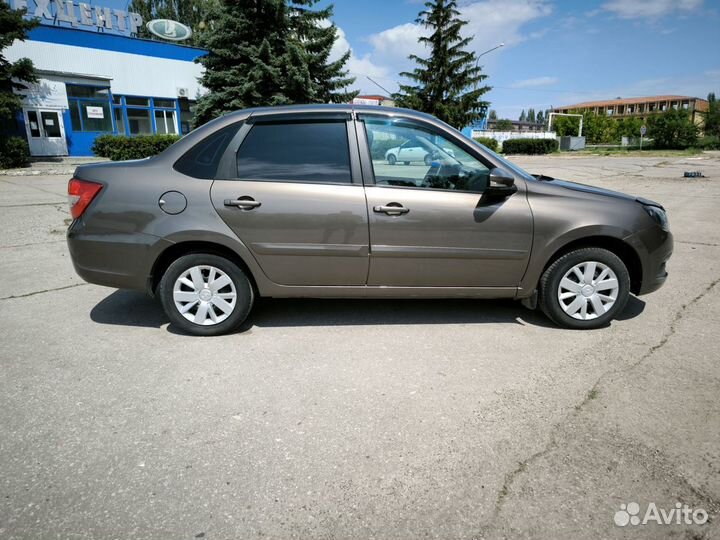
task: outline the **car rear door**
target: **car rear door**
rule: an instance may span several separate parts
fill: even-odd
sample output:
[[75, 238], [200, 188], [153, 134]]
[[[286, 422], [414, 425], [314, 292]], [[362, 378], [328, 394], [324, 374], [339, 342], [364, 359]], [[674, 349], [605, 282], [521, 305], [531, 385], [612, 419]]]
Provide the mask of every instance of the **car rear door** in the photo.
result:
[[211, 189], [211, 198], [218, 213], [252, 252], [267, 277], [276, 283], [284, 285], [364, 285], [367, 279], [369, 243], [367, 210], [360, 172], [355, 130], [349, 113], [315, 113], [308, 115], [296, 113], [291, 115], [270, 114], [250, 117], [227, 150]]
[[[481, 198], [489, 180], [489, 172], [493, 165], [458, 138], [428, 123], [376, 115], [359, 115], [357, 123], [369, 215], [371, 252], [368, 285], [422, 287], [516, 287], [525, 272], [531, 249], [533, 225], [523, 179], [516, 180], [518, 192], [503, 200], [487, 203]], [[431, 167], [417, 161], [406, 167], [389, 166], [383, 159], [372, 159], [366, 141], [387, 141], [396, 138], [399, 145], [409, 141], [418, 141], [434, 159]]]

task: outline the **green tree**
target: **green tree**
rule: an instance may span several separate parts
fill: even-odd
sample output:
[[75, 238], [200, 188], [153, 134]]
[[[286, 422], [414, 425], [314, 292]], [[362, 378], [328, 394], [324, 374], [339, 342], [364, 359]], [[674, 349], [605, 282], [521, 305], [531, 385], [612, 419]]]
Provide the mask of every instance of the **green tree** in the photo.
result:
[[475, 53], [465, 49], [473, 38], [462, 38], [461, 32], [467, 21], [460, 19], [456, 0], [430, 0], [425, 3], [425, 9], [419, 13], [416, 22], [430, 31], [430, 35], [421, 37], [419, 41], [430, 49], [428, 58], [422, 58], [416, 55], [409, 56], [418, 66], [411, 72], [404, 72], [399, 75], [412, 80], [415, 84], [400, 85], [400, 90], [394, 97], [398, 105], [431, 114], [457, 128], [461, 128], [480, 118], [483, 110], [490, 104], [480, 99], [489, 90], [490, 86], [479, 86], [487, 77], [478, 65]]
[[511, 120], [507, 119], [499, 119], [495, 124], [494, 130], [497, 131], [512, 131], [514, 127], [513, 123]]
[[525, 110], [523, 109], [518, 119], [520, 123], [521, 122], [525, 122], [527, 119]]
[[291, 22], [295, 34], [307, 55], [308, 68], [316, 102], [325, 103], [346, 103], [351, 101], [359, 92], [346, 90], [356, 79], [349, 76], [345, 66], [350, 56], [350, 50], [346, 51], [339, 59], [333, 61], [329, 59], [332, 48], [337, 38], [337, 27], [333, 24], [328, 24], [333, 15], [333, 6], [329, 5], [323, 9], [315, 10], [309, 9], [320, 0], [296, 0], [291, 8]]
[[536, 114], [534, 108], [533, 108], [528, 109], [528, 110], [526, 118], [527, 122], [534, 123], [532, 124], [536, 123]]
[[29, 31], [38, 24], [36, 19], [27, 20], [23, 18], [26, 13], [26, 9], [14, 10], [5, 2], [0, 2], [0, 132], [6, 131], [12, 131], [15, 124], [15, 116], [22, 106], [21, 97], [14, 92], [27, 88], [27, 83], [37, 82], [37, 78], [32, 61], [27, 58], [22, 58], [14, 62], [9, 62], [2, 53], [9, 46], [16, 40], [24, 41]]
[[[220, 0], [132, 0], [129, 7], [129, 11], [138, 12], [146, 22], [153, 19], [168, 19], [180, 22], [190, 27], [193, 33], [190, 39], [183, 43], [201, 46], [204, 34], [212, 27], [220, 9]], [[147, 31], [147, 27], [143, 26], [138, 31], [139, 36], [148, 39], [161, 39]]]
[[[204, 45], [210, 52], [197, 60], [206, 67], [200, 82], [210, 91], [199, 99], [193, 124], [199, 125], [225, 113], [242, 108], [302, 103], [313, 103], [344, 99], [354, 94], [338, 91], [355, 80], [346, 77], [342, 67], [348, 55], [335, 62], [327, 62], [329, 36], [336, 36], [336, 28], [330, 25], [325, 32], [315, 32], [310, 26], [320, 22], [308, 8], [317, 0], [297, 0], [289, 3], [285, 0], [223, 0], [213, 27], [204, 38]], [[315, 13], [330, 15], [331, 11], [323, 10]]]
[[493, 121], [497, 120], [497, 114], [496, 110], [492, 109], [489, 112], [489, 120]]
[[536, 119], [536, 123], [539, 125], [543, 125], [545, 122], [545, 118], [544, 114], [542, 110], [541, 110], [537, 112]]
[[708, 93], [708, 99], [709, 105], [705, 120], [704, 131], [704, 136], [711, 136], [720, 137], [720, 101], [716, 100], [715, 93]]
[[653, 145], [658, 148], [669, 148], [682, 149], [690, 147], [696, 144], [698, 139], [698, 128], [693, 122], [690, 116], [686, 111], [674, 109], [670, 109], [662, 113], [652, 116], [648, 120], [648, 136], [653, 139]]

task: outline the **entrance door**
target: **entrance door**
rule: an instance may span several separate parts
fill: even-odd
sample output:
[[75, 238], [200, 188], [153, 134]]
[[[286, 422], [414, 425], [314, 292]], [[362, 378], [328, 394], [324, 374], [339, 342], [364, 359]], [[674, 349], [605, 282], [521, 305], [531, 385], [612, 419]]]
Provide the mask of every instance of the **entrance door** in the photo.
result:
[[27, 135], [29, 143], [30, 153], [33, 156], [64, 156], [68, 154], [63, 121], [60, 111], [44, 109], [24, 109]]

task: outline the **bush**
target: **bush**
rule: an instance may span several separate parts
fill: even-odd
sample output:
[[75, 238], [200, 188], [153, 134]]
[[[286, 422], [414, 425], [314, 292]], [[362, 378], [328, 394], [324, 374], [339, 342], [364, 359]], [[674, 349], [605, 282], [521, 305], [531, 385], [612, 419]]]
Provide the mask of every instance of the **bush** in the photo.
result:
[[140, 159], [156, 155], [163, 151], [181, 138], [176, 135], [144, 135], [131, 137], [112, 135], [103, 135], [96, 138], [92, 148], [94, 154], [101, 157], [107, 157], [113, 161], [117, 161], [135, 159]]
[[9, 138], [0, 137], [0, 169], [4, 169], [22, 167], [28, 166], [30, 154], [28, 144], [22, 137], [7, 137]]
[[528, 154], [532, 155], [539, 154], [547, 154], [558, 150], [559, 144], [556, 139], [543, 139], [520, 138], [516, 139], [510, 139], [503, 142], [503, 154]]
[[720, 137], [716, 136], [706, 136], [699, 139], [696, 145], [697, 148], [704, 150], [720, 150]]
[[498, 141], [492, 138], [486, 137], [474, 137], [473, 140], [485, 146], [489, 149], [495, 152], [498, 152], [499, 144], [498, 146]]

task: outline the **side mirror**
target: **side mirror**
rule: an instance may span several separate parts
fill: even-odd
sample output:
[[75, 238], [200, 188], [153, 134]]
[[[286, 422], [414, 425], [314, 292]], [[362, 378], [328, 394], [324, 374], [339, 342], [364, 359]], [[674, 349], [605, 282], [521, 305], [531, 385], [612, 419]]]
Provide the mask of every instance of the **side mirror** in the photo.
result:
[[490, 202], [496, 202], [504, 199], [517, 192], [514, 176], [507, 170], [497, 167], [490, 170], [489, 175], [489, 185], [483, 193], [481, 202], [485, 203]]
[[[491, 168], [489, 177], [490, 181], [490, 187], [493, 188], [493, 183], [499, 185], [498, 187], [502, 186], [507, 187], [514, 187], [515, 180], [513, 175], [504, 169], [496, 167], [492, 169]], [[517, 187], [513, 192], [517, 191]]]

